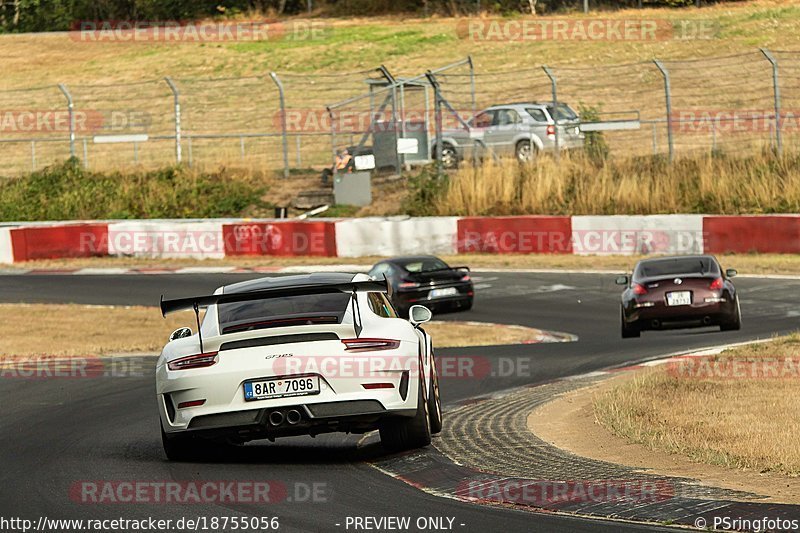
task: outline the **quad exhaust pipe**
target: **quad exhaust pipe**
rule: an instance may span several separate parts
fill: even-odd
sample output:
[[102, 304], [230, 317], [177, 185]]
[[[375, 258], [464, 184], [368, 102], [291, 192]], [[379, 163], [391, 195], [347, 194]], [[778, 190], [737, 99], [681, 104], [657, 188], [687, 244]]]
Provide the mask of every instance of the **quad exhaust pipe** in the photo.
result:
[[277, 410], [270, 412], [268, 419], [271, 426], [276, 427], [282, 425], [285, 421], [290, 425], [297, 425], [302, 419], [302, 415], [297, 409], [291, 409], [284, 414], [282, 411]]
[[295, 425], [301, 421], [301, 415], [299, 411], [292, 409], [287, 412], [286, 417], [286, 421], [291, 425]]
[[282, 424], [284, 420], [284, 414], [280, 411], [272, 411], [269, 415], [269, 423], [273, 426], [278, 426]]

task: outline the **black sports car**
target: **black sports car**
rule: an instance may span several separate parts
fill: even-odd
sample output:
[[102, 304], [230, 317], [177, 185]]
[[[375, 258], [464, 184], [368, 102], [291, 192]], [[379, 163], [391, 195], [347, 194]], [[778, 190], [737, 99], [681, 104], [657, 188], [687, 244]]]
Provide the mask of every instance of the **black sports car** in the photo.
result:
[[416, 304], [425, 306], [434, 311], [468, 310], [473, 306], [474, 289], [467, 266], [451, 267], [442, 260], [434, 256], [406, 256], [387, 259], [379, 262], [369, 271], [369, 275], [375, 279], [380, 279], [385, 275], [392, 287], [392, 302], [400, 316], [406, 317], [411, 306]]

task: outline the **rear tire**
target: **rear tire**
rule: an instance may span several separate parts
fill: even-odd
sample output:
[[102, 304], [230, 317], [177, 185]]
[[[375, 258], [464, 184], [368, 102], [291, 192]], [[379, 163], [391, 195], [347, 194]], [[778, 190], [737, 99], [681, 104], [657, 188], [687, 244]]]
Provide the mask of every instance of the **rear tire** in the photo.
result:
[[515, 156], [518, 162], [522, 164], [532, 163], [537, 158], [537, 146], [531, 141], [519, 141], [515, 148]]
[[161, 433], [163, 449], [168, 460], [181, 462], [197, 458], [197, 453], [192, 446], [194, 440], [184, 434], [168, 435], [164, 430], [161, 426]]
[[442, 160], [442, 164], [445, 169], [454, 169], [458, 167], [458, 155], [454, 147], [448, 143], [442, 143], [442, 152], [441, 156]]
[[430, 434], [437, 434], [441, 432], [442, 428], [442, 415], [438, 375], [436, 371], [435, 360], [433, 354], [431, 354], [431, 374], [429, 388], [428, 409], [430, 420]]
[[417, 410], [415, 416], [411, 418], [404, 418], [385, 421], [379, 429], [382, 445], [389, 451], [393, 452], [410, 450], [426, 446], [431, 443], [431, 430], [427, 399], [424, 392], [423, 380], [419, 379]]
[[635, 325], [628, 325], [625, 320], [624, 313], [621, 308], [621, 314], [620, 318], [621, 324], [621, 334], [622, 338], [637, 338], [641, 336], [641, 331], [639, 327]]
[[741, 329], [741, 314], [739, 301], [737, 295], [735, 302], [736, 305], [733, 319], [729, 322], [720, 325], [720, 331], [735, 331]]

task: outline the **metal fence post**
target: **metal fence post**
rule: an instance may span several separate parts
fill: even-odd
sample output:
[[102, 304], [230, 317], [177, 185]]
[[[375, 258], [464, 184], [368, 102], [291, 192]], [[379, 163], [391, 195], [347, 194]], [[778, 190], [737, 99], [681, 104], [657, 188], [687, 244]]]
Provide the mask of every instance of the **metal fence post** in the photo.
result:
[[284, 178], [289, 178], [289, 166], [288, 145], [287, 130], [286, 111], [284, 89], [283, 84], [275, 72], [270, 72], [270, 76], [278, 88], [279, 93], [279, 97], [281, 117], [282, 141], [283, 158], [284, 168]]
[[430, 70], [425, 74], [434, 91], [434, 117], [435, 123], [436, 145], [435, 152], [437, 168], [437, 177], [441, 177], [444, 173], [442, 154], [442, 105], [439, 84], [434, 75]]
[[774, 106], [775, 114], [775, 127], [777, 147], [777, 153], [781, 156], [783, 147], [782, 142], [781, 107], [781, 100], [779, 80], [778, 64], [776, 59], [769, 50], [762, 48], [760, 50], [765, 57], [770, 62], [772, 67], [773, 81]]
[[664, 79], [665, 95], [666, 103], [667, 125], [669, 160], [671, 163], [674, 159], [674, 145], [672, 119], [671, 87], [669, 72], [659, 60], [655, 59], [654, 63], [660, 71]]
[[[558, 107], [557, 86], [557, 80], [551, 69], [546, 65], [542, 67], [551, 82], [552, 96], [553, 102], [554, 114], [558, 114], [557, 105]], [[553, 116], [555, 132], [555, 158], [558, 162], [560, 158], [560, 151], [559, 132], [557, 116]]]
[[173, 95], [174, 103], [174, 117], [175, 139], [175, 151], [176, 161], [179, 165], [182, 160], [181, 135], [181, 107], [179, 97], [179, 90], [170, 77], [165, 77], [164, 80], [168, 85]]
[[476, 92], [475, 76], [474, 67], [473, 61], [471, 55], [467, 57], [469, 67], [470, 75], [470, 86], [472, 113], [473, 117], [477, 113]]
[[[403, 156], [398, 151], [398, 147], [400, 136], [398, 132], [398, 116], [397, 93], [398, 83], [394, 77], [383, 64], [378, 69], [382, 74], [389, 84], [391, 92], [391, 100], [392, 130], [394, 134], [394, 138], [395, 144], [394, 149], [396, 156], [395, 166], [398, 175], [402, 175]], [[405, 110], [400, 110], [403, 115]], [[404, 128], [404, 123], [400, 126]], [[402, 115], [400, 120], [403, 120]]]
[[75, 127], [74, 106], [72, 97], [66, 86], [63, 84], [58, 84], [58, 88], [64, 95], [67, 100], [68, 108], [69, 130], [70, 156], [74, 157], [76, 156], [75, 145]]
[[336, 182], [337, 170], [337, 154], [335, 118], [332, 108], [330, 106], [326, 107], [330, 119], [331, 131], [332, 159], [332, 177], [334, 183]]

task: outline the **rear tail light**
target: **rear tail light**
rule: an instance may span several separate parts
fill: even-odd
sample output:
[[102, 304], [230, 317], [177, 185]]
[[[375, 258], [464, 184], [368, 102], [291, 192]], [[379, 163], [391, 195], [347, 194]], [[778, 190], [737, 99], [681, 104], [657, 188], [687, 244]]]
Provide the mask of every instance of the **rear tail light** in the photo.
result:
[[467, 274], [462, 277], [460, 281], [464, 282], [468, 281], [472, 280], [471, 279], [470, 275]]
[[168, 365], [169, 370], [177, 371], [178, 370], [201, 368], [212, 366], [218, 362], [218, 352], [210, 352], [206, 353], [198, 354], [177, 359], [169, 362]]
[[353, 339], [342, 339], [341, 341], [345, 346], [345, 351], [366, 351], [389, 350], [398, 348], [400, 345], [400, 340], [369, 338], [355, 338]]
[[365, 383], [361, 385], [365, 390], [384, 389], [394, 388], [394, 383]]
[[553, 136], [556, 134], [556, 130], [554, 125], [548, 125], [546, 131], [547, 135]]
[[415, 288], [419, 287], [420, 284], [415, 282], [402, 282], [399, 284], [399, 288], [403, 289], [408, 288]]
[[719, 290], [723, 288], [723, 279], [722, 277], [718, 277], [712, 281], [709, 287], [709, 289], [714, 290]]
[[637, 283], [633, 283], [632, 285], [632, 289], [635, 295], [643, 295], [647, 293], [647, 289], [642, 285]]
[[178, 408], [181, 409], [200, 406], [204, 404], [206, 401], [205, 399], [201, 399], [199, 400], [194, 400], [190, 401], [182, 402], [178, 405]]

